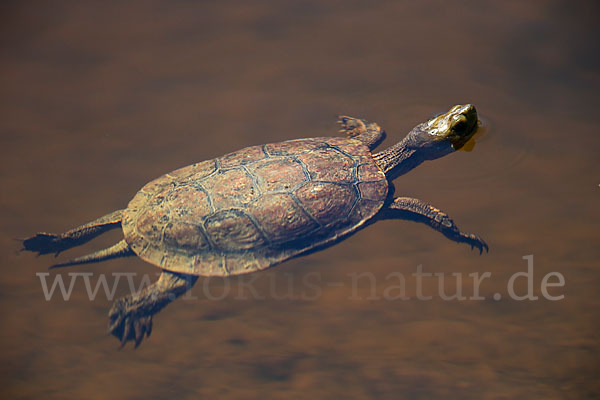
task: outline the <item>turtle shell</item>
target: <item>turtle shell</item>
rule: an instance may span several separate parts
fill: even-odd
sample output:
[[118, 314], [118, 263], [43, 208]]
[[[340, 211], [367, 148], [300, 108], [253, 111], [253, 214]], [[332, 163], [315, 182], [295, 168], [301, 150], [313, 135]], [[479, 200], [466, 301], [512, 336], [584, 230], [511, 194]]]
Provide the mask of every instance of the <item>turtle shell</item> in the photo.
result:
[[144, 186], [131, 201], [123, 214], [122, 225], [126, 242], [139, 257], [166, 270], [194, 275], [223, 276], [242, 274], [264, 269], [317, 247], [327, 245], [354, 231], [375, 215], [383, 205], [388, 191], [388, 184], [385, 174], [376, 165], [367, 146], [352, 138], [313, 138], [249, 147], [221, 157], [191, 165], [161, 176]]

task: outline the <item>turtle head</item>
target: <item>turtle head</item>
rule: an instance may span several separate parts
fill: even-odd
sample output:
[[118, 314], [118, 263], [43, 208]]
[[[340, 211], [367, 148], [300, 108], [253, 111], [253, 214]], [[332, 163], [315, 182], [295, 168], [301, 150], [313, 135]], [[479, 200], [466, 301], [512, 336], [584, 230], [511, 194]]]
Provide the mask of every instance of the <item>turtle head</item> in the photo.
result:
[[474, 106], [470, 104], [453, 106], [449, 111], [415, 127], [411, 132], [410, 136], [411, 148], [418, 150], [425, 159], [435, 159], [460, 149], [471, 139], [477, 130], [478, 126], [478, 119], [477, 112]]

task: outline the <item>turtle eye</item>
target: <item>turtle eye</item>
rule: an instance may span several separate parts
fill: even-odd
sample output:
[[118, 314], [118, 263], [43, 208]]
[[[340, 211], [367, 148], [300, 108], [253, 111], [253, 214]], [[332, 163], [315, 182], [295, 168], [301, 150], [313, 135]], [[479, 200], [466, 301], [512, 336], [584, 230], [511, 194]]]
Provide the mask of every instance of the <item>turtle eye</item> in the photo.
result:
[[457, 133], [460, 134], [464, 133], [467, 129], [468, 125], [465, 117], [455, 120], [455, 121], [452, 127], [452, 130]]
[[454, 126], [454, 130], [459, 131], [463, 131], [466, 127], [466, 121], [462, 120], [459, 120]]

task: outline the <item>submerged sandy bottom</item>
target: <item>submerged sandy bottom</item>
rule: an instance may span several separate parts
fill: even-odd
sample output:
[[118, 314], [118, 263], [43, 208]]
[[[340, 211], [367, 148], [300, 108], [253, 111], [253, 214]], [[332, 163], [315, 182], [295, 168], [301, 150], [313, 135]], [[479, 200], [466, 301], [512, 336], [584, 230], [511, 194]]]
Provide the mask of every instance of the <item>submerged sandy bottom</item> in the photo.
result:
[[[353, 3], [260, 2], [253, 5], [181, 2], [94, 5], [83, 1], [50, 6], [42, 4], [4, 6], [1, 53], [1, 199], [0, 362], [2, 398], [196, 398], [200, 395], [221, 398], [374, 398], [573, 399], [598, 397], [598, 326], [599, 286], [597, 137], [598, 50], [591, 18], [598, 9], [592, 2], [570, 8], [559, 2], [515, 6], [496, 2], [420, 3], [381, 2], [370, 6]], [[145, 182], [173, 169], [256, 144], [303, 137], [336, 135], [335, 116], [340, 113], [375, 120], [389, 132], [384, 146], [398, 142], [412, 126], [458, 103], [474, 102], [489, 128], [471, 153], [461, 152], [425, 165], [396, 181], [397, 194], [422, 198], [449, 213], [464, 230], [482, 235], [491, 248], [483, 257], [423, 226], [401, 221], [382, 221], [330, 248], [245, 279], [199, 281], [189, 298], [179, 300], [155, 317], [153, 335], [137, 350], [117, 351], [117, 341], [105, 334], [109, 301], [102, 291], [90, 302], [82, 276], [75, 282], [69, 302], [56, 295], [46, 302], [39, 275], [55, 259], [18, 253], [16, 238], [41, 230], [62, 231], [124, 206]], [[89, 272], [92, 288], [103, 273], [112, 283], [116, 273], [133, 273], [136, 286], [146, 273], [153, 280], [159, 270], [135, 257], [50, 273], [48, 284], [59, 274], [67, 283], [72, 272]], [[533, 294], [537, 301], [510, 299], [507, 285], [514, 273], [527, 271], [526, 255], [533, 255]], [[472, 273], [491, 273], [480, 285], [480, 300], [443, 300], [454, 292], [460, 276], [464, 297], [474, 297]], [[121, 237], [117, 231], [59, 257], [67, 258], [110, 245]], [[548, 288], [548, 296], [564, 296], [563, 300], [549, 301], [540, 288], [548, 273], [561, 274], [565, 286]], [[415, 271], [443, 274], [444, 294], [439, 289], [440, 275], [422, 278], [420, 289], [431, 300], [418, 300]], [[517, 278], [514, 289], [519, 296], [527, 291], [526, 278]], [[129, 291], [124, 277], [115, 295]], [[406, 281], [404, 293], [398, 287], [401, 275]]]

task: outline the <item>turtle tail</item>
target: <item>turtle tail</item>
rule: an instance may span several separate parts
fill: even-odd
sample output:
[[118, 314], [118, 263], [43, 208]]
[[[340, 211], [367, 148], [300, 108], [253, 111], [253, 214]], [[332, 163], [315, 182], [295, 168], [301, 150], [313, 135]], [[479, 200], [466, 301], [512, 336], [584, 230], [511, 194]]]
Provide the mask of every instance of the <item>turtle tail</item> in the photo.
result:
[[98, 262], [114, 258], [124, 257], [134, 255], [134, 253], [124, 239], [108, 248], [95, 252], [91, 254], [75, 258], [62, 263], [52, 265], [48, 268], [51, 269], [69, 266], [81, 264], [92, 263]]

